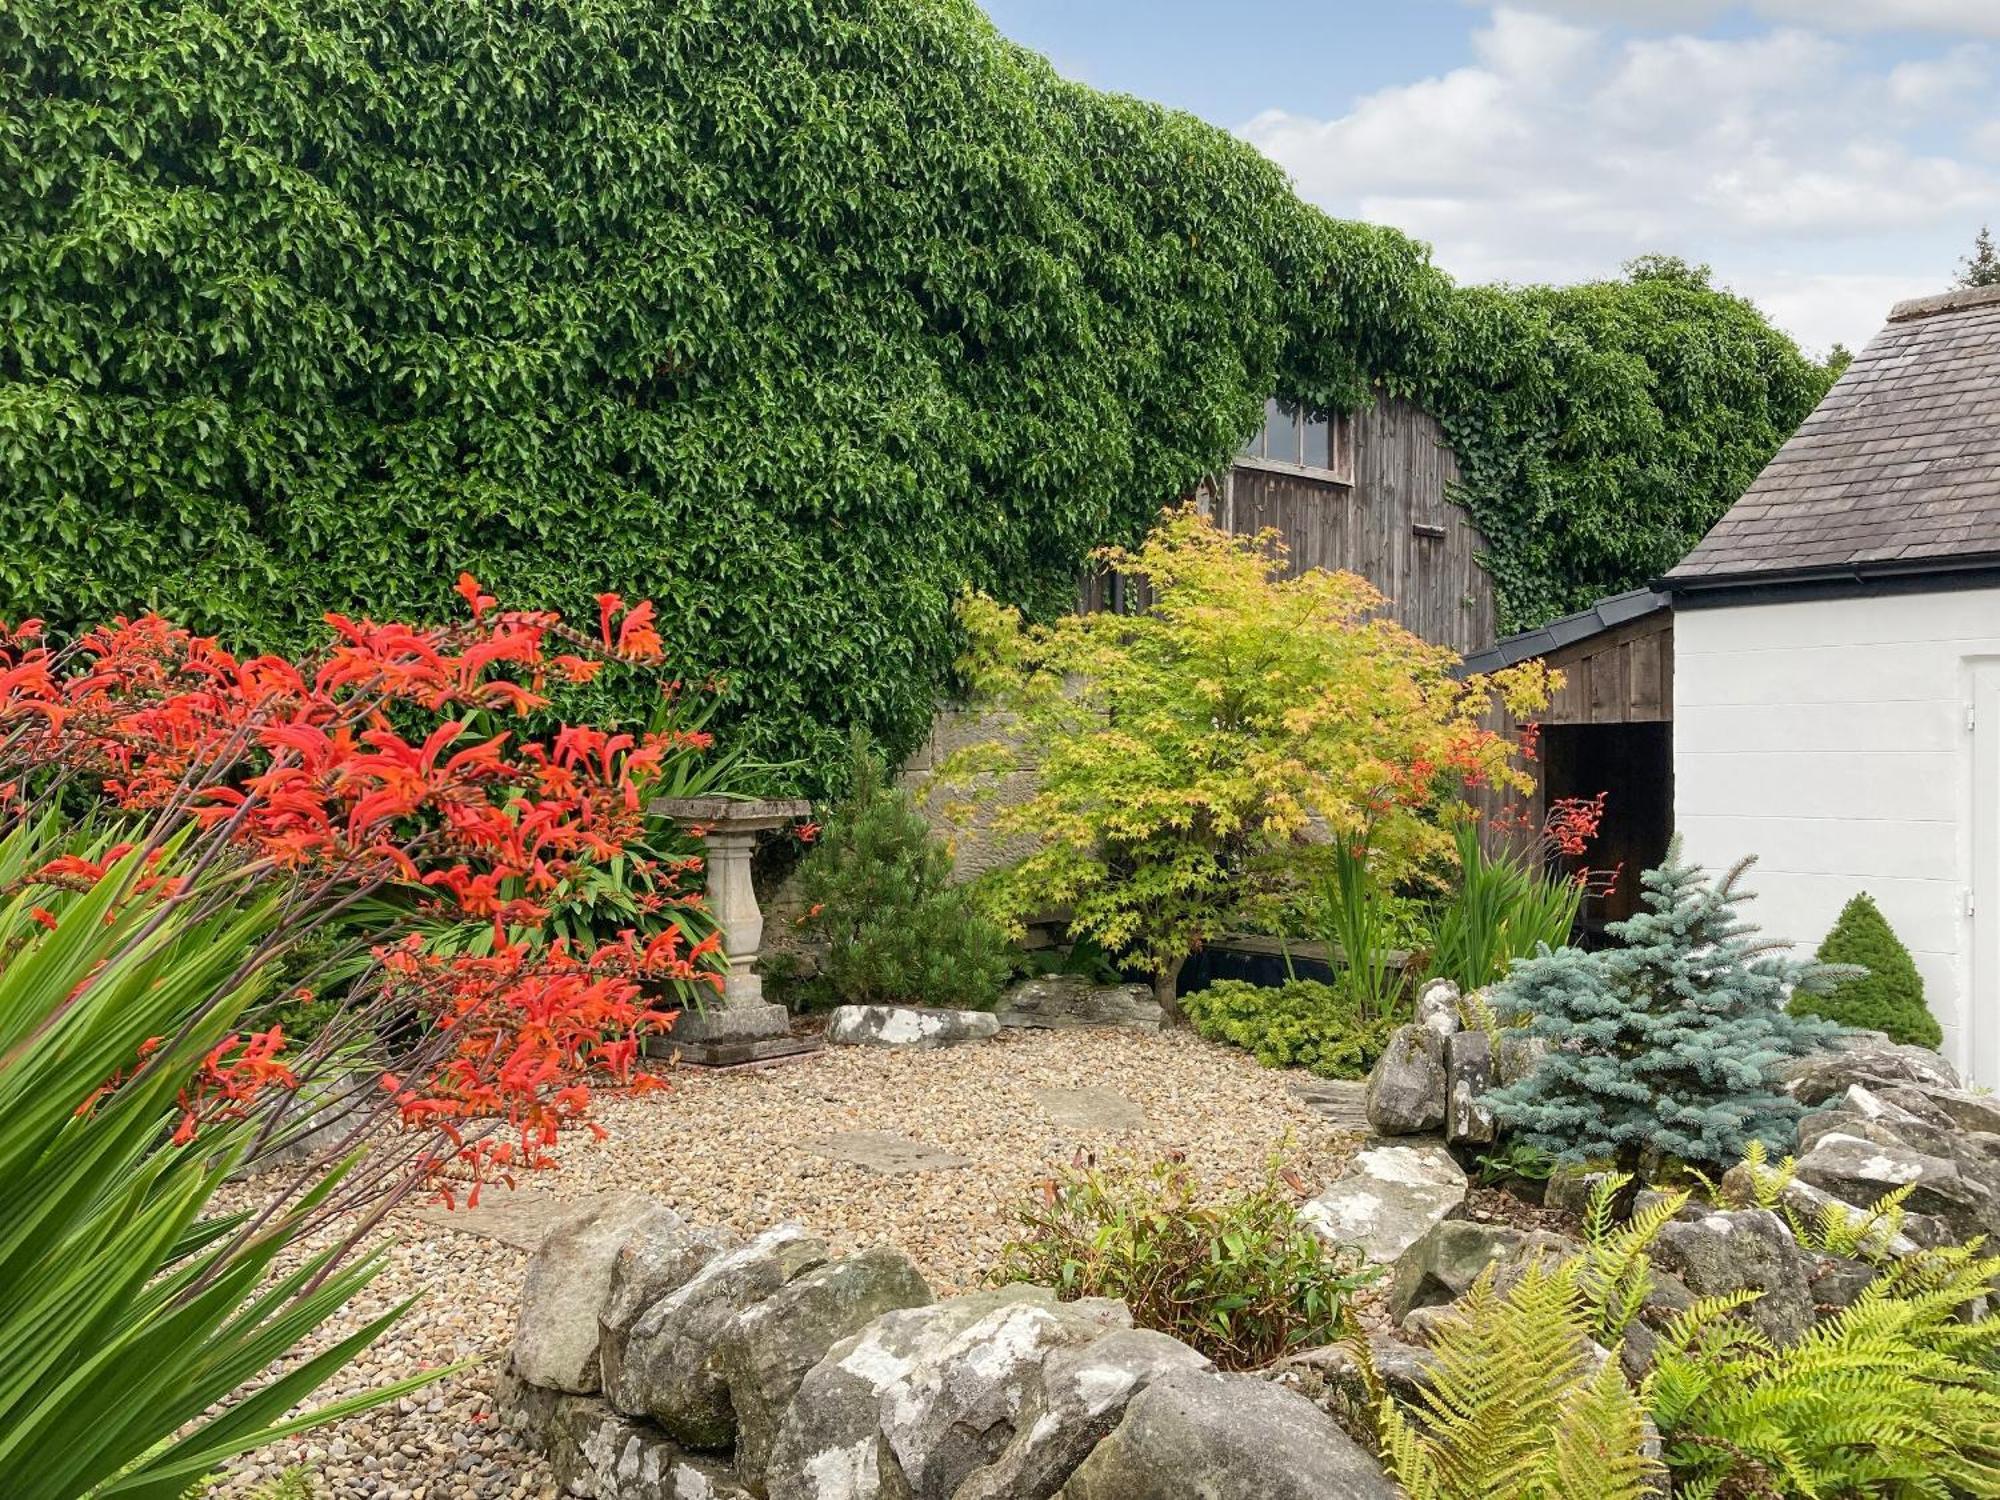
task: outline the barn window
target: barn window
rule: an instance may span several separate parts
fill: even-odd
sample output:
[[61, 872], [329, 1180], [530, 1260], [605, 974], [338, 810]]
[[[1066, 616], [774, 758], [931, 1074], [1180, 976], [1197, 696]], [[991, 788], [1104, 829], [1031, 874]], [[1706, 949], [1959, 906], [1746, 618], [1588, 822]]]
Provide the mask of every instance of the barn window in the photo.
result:
[[1254, 466], [1296, 471], [1352, 484], [1352, 450], [1348, 419], [1338, 414], [1313, 411], [1299, 403], [1274, 398], [1266, 402], [1264, 424], [1242, 447], [1238, 460]]

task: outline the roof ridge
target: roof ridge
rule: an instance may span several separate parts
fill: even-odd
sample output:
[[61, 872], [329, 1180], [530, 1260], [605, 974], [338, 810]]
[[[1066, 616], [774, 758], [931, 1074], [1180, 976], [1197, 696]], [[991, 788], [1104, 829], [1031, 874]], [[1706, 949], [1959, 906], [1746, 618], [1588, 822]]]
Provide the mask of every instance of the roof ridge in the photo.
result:
[[2000, 306], [2000, 285], [1967, 288], [1900, 301], [1893, 306], [1887, 319], [1891, 323], [1900, 323], [1943, 314], [1991, 306]]

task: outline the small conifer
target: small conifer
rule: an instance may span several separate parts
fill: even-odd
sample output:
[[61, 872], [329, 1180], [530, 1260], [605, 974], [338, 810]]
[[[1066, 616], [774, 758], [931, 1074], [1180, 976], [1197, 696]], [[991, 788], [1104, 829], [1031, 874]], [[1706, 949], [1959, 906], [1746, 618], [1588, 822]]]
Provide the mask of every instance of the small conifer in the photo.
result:
[[1525, 1030], [1550, 1048], [1529, 1077], [1486, 1096], [1501, 1125], [1519, 1141], [1568, 1162], [1608, 1160], [1632, 1167], [1644, 1150], [1708, 1168], [1734, 1166], [1754, 1138], [1779, 1153], [1792, 1147], [1801, 1106], [1778, 1087], [1783, 1062], [1826, 1045], [1839, 1029], [1828, 1022], [1786, 1012], [1787, 989], [1821, 992], [1848, 972], [1793, 957], [1736, 915], [1747, 858], [1716, 882], [1682, 859], [1677, 839], [1661, 867], [1643, 874], [1645, 911], [1607, 929], [1620, 945], [1593, 953], [1565, 947], [1518, 962], [1492, 998], [1497, 1014], [1525, 1016]]
[[850, 792], [829, 818], [799, 873], [801, 893], [809, 905], [805, 927], [828, 944], [821, 972], [840, 1002], [989, 1008], [1013, 967], [1005, 933], [979, 909], [971, 889], [951, 882], [952, 860], [908, 792], [891, 784], [884, 763], [858, 730], [853, 738]]
[[1940, 1027], [1926, 1006], [1922, 980], [1910, 954], [1870, 896], [1864, 891], [1850, 899], [1816, 953], [1822, 963], [1856, 967], [1866, 971], [1823, 994], [1795, 994], [1790, 1008], [1794, 1014], [1819, 1016], [1846, 1026], [1885, 1032], [1893, 1041], [1935, 1048], [1943, 1038]]

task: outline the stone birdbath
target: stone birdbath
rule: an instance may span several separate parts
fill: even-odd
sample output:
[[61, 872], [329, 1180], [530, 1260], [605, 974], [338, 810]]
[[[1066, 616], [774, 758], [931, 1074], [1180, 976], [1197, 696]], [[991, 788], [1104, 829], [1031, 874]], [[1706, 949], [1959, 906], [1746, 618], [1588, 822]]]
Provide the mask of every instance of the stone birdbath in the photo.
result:
[[785, 1007], [765, 1001], [757, 968], [764, 923], [751, 881], [751, 856], [760, 835], [804, 819], [812, 807], [805, 799], [747, 800], [713, 796], [657, 799], [649, 806], [652, 813], [701, 829], [706, 851], [707, 900], [720, 928], [728, 968], [722, 995], [700, 1011], [684, 1008], [670, 1035], [653, 1046], [697, 1065], [722, 1066], [762, 1061], [818, 1049], [817, 1039], [793, 1038]]

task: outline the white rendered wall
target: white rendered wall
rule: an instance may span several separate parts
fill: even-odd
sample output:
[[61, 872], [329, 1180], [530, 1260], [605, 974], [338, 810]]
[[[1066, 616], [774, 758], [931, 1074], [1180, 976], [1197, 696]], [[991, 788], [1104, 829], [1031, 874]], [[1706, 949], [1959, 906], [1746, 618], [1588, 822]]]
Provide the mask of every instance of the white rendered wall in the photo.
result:
[[1867, 889], [1915, 957], [1949, 1057], [1990, 1085], [2000, 1085], [2000, 996], [1968, 997], [1972, 929], [1964, 905], [1971, 878], [1972, 745], [1966, 715], [1975, 664], [2000, 660], [2000, 588], [1677, 610], [1675, 622], [1675, 797], [1677, 821], [1690, 857], [1718, 869], [1749, 852], [1761, 856], [1748, 883], [1760, 896], [1747, 913], [1768, 935], [1815, 947], [1854, 892]]

